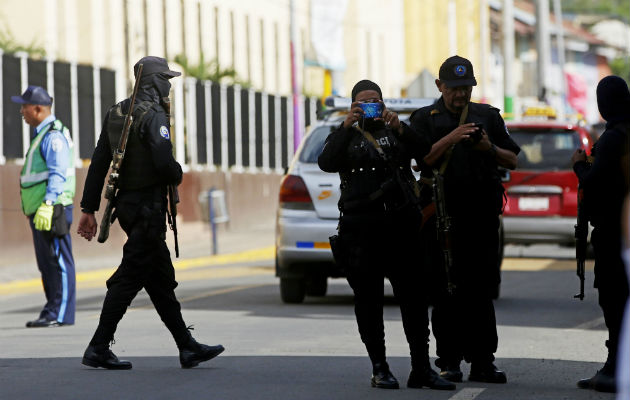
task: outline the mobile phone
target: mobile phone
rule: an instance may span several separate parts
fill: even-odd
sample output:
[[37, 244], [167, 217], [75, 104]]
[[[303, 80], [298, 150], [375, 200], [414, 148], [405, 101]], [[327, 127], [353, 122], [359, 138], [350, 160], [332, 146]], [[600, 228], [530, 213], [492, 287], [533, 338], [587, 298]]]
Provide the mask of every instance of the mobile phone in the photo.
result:
[[472, 144], [476, 144], [477, 143], [481, 140], [482, 136], [483, 124], [481, 123], [475, 123], [475, 126], [476, 130], [469, 134], [470, 139], [469, 139]]
[[363, 117], [366, 118], [376, 118], [381, 117], [383, 109], [383, 104], [381, 103], [359, 103], [359, 107], [363, 110], [364, 114]]

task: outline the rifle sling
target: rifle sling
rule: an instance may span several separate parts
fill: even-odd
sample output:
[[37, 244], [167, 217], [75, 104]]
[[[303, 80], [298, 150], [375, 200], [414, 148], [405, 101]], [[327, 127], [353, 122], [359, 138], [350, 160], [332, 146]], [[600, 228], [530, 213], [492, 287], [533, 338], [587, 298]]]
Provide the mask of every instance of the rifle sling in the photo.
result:
[[[357, 126], [356, 128], [372, 145], [381, 157], [387, 164], [394, 174], [396, 174], [398, 168], [394, 165], [392, 160], [389, 158], [380, 145], [376, 140], [371, 133], [368, 132]], [[384, 190], [380, 188], [369, 195], [367, 199], [363, 199], [345, 202], [344, 204], [344, 208], [351, 209], [359, 205], [363, 204], [367, 204], [379, 198], [384, 194]], [[419, 196], [419, 191], [416, 187], [414, 190], [416, 196]], [[397, 183], [402, 184], [401, 181]], [[404, 191], [406, 189], [400, 188]]]
[[[434, 174], [438, 173], [441, 175], [443, 175], [446, 169], [452, 155], [453, 150], [456, 145], [451, 145], [444, 154], [444, 158], [439, 168], [439, 169], [434, 168], [433, 171]], [[459, 126], [463, 125], [467, 119], [468, 113], [468, 105], [466, 105], [462, 111], [459, 122]]]

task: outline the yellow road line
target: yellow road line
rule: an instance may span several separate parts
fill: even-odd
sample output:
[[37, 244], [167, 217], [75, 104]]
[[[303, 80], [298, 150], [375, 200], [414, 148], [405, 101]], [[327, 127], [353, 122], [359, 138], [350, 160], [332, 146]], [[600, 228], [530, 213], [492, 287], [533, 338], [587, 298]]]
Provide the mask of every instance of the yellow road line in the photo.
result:
[[273, 246], [263, 248], [250, 250], [241, 252], [222, 255], [207, 256], [174, 261], [175, 270], [182, 270], [199, 267], [246, 262], [252, 262], [264, 260], [273, 260], [275, 256], [275, 247]]
[[[576, 261], [568, 259], [564, 260], [548, 259], [524, 258], [505, 258], [501, 267], [502, 271], [531, 271], [554, 270], [571, 270], [576, 268]], [[592, 270], [594, 264], [593, 260], [587, 260], [586, 265], [586, 270]]]
[[[187, 280], [235, 277], [270, 273], [270, 268], [254, 267], [241, 267], [241, 266], [217, 268], [222, 265], [266, 261], [272, 261], [275, 255], [274, 245], [262, 248], [235, 253], [176, 260], [173, 265], [178, 272], [177, 279], [183, 281]], [[502, 271], [531, 271], [554, 270], [570, 270], [575, 268], [575, 260], [538, 259], [530, 258], [505, 258], [502, 265]], [[77, 287], [81, 289], [100, 287], [104, 286], [104, 282], [111, 276], [116, 268], [106, 268], [82, 272], [76, 274]], [[42, 290], [41, 278], [4, 283], [0, 283], [0, 296], [9, 294], [38, 292]], [[588, 260], [586, 264], [587, 269], [593, 269], [593, 260]], [[205, 270], [196, 270], [204, 267], [213, 267]]]
[[[269, 273], [269, 269], [258, 267], [237, 267], [215, 268], [222, 265], [262, 261], [268, 260], [272, 261], [275, 255], [275, 249], [272, 245], [268, 247], [236, 253], [177, 260], [173, 263], [176, 270], [183, 272], [177, 275], [177, 280], [187, 280], [194, 279], [194, 275], [190, 275], [192, 269], [206, 267], [216, 267], [204, 272], [199, 272], [197, 278], [224, 278]], [[77, 288], [81, 289], [99, 287], [104, 286], [104, 282], [111, 276], [116, 268], [105, 268], [95, 270], [76, 273]], [[41, 278], [4, 283], [0, 283], [0, 296], [9, 294], [37, 292], [42, 290]], [[187, 275], [191, 278], [186, 279]]]

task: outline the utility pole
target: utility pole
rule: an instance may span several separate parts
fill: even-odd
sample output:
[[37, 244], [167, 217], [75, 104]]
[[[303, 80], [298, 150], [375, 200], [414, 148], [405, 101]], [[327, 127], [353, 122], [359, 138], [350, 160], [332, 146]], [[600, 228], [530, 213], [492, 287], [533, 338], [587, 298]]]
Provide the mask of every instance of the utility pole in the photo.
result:
[[504, 69], [504, 115], [506, 120], [514, 119], [514, 115], [513, 102], [515, 94], [515, 89], [513, 67], [513, 62], [515, 55], [514, 12], [513, 0], [504, 0], [503, 5], [503, 47]]
[[540, 101], [546, 101], [548, 88], [547, 81], [549, 68], [550, 56], [549, 23], [549, 0], [536, 0], [536, 36], [537, 58], [537, 70], [538, 92], [538, 97]]
[[480, 92], [481, 102], [487, 102], [488, 71], [488, 62], [487, 62], [489, 54], [488, 46], [489, 42], [489, 21], [488, 10], [489, 8], [487, 0], [480, 0], [479, 4], [480, 10], [480, 69], [481, 69], [480, 73], [481, 79]]
[[566, 77], [564, 72], [565, 64], [565, 50], [563, 24], [563, 17], [560, 0], [554, 0], [553, 5], [556, 23], [556, 29], [557, 35], [556, 39], [558, 55], [559, 67], [560, 70], [561, 90], [560, 96], [562, 100], [562, 105], [558, 111], [558, 118], [562, 120], [565, 116], [565, 111], [567, 100], [567, 90]]
[[300, 99], [297, 78], [295, 44], [297, 27], [295, 21], [295, 0], [290, 0], [290, 45], [291, 67], [291, 73], [293, 108], [293, 136], [294, 152], [298, 147], [302, 138], [300, 119]]

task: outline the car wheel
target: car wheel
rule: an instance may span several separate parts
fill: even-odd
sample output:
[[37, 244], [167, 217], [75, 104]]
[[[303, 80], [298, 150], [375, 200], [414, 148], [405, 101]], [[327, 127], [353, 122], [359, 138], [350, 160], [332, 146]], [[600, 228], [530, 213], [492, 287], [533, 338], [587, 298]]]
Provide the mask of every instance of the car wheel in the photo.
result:
[[327, 291], [327, 276], [316, 276], [309, 279], [306, 288], [306, 294], [310, 296], [325, 296]]
[[306, 283], [304, 279], [296, 278], [280, 278], [280, 290], [281, 298], [284, 303], [302, 303], [304, 299], [306, 292]]

